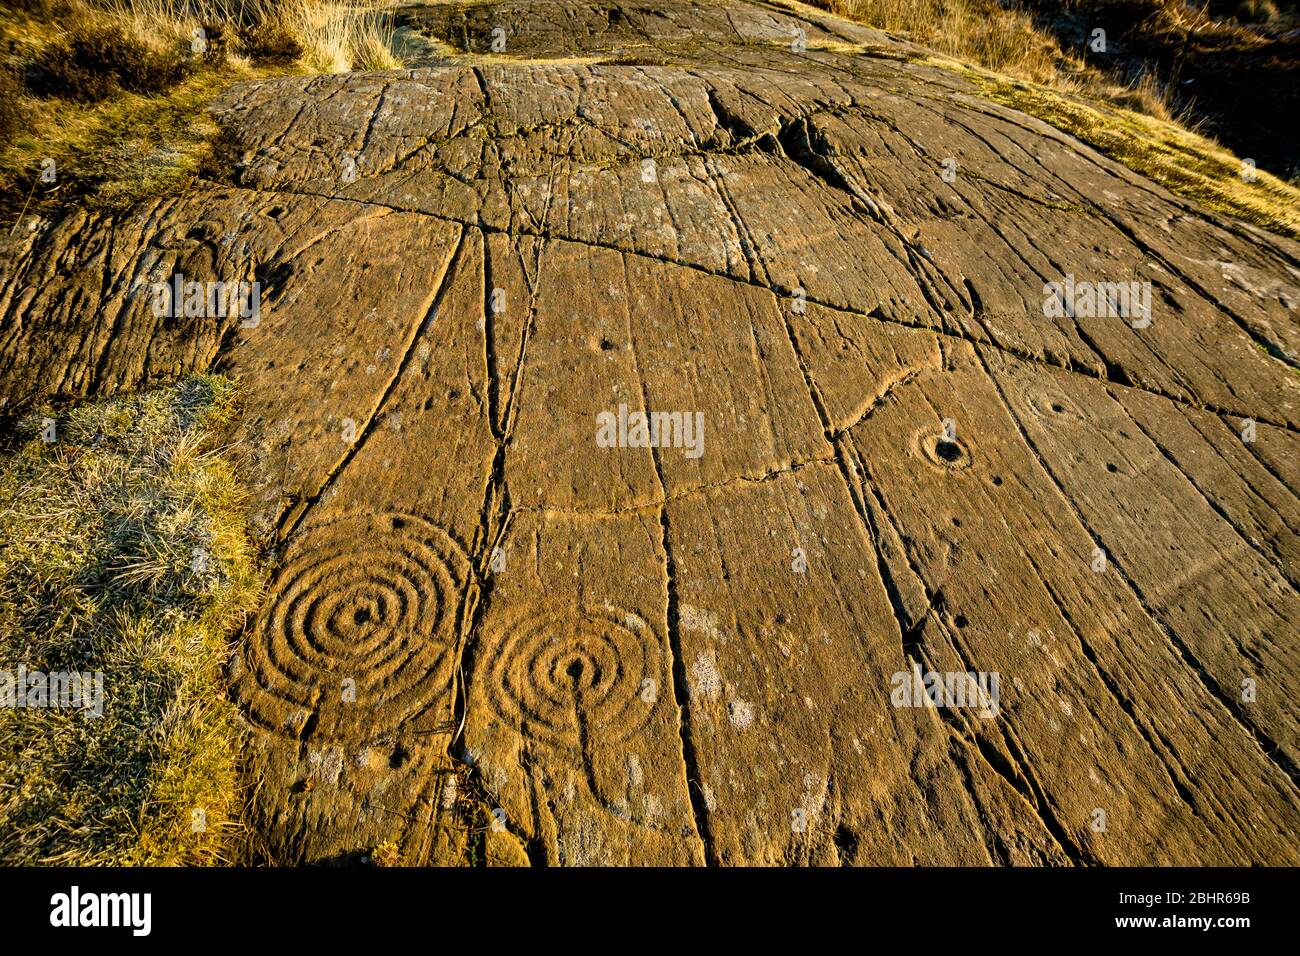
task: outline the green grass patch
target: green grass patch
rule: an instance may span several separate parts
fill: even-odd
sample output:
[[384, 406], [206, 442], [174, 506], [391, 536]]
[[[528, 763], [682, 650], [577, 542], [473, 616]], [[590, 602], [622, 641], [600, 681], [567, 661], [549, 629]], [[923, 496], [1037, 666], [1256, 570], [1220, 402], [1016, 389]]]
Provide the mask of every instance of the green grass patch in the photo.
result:
[[166, 389], [30, 415], [18, 425], [18, 443], [0, 458], [0, 705], [7, 672], [11, 687], [20, 665], [28, 672], [102, 673], [101, 715], [82, 709], [0, 706], [0, 860], [11, 864], [156, 865], [220, 863], [242, 857], [241, 794], [238, 782], [239, 718], [226, 693], [224, 669], [234, 637], [257, 607], [262, 581], [243, 515], [238, 482], [219, 442], [235, 414], [235, 386], [223, 377], [195, 376]]
[[[27, 220], [35, 216], [51, 217], [74, 203], [94, 210], [123, 210], [142, 199], [175, 193], [194, 180], [218, 137], [220, 129], [206, 108], [232, 82], [271, 74], [270, 70], [246, 68], [235, 70], [202, 69], [161, 94], [141, 94], [122, 91], [99, 103], [88, 105], [55, 98], [40, 100], [25, 98], [25, 126], [13, 136], [8, 148], [0, 150], [0, 214], [9, 229], [25, 207]], [[42, 163], [53, 159], [56, 176], [53, 184], [40, 181]]]

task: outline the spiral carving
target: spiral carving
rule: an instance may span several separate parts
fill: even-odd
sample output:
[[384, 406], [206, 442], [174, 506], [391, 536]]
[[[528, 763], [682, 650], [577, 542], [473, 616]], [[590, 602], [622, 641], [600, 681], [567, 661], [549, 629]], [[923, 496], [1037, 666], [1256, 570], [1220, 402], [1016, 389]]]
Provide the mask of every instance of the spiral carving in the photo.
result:
[[504, 722], [522, 728], [531, 737], [561, 750], [584, 750], [588, 733], [602, 744], [619, 743], [635, 735], [647, 723], [665, 689], [666, 662], [660, 642], [652, 628], [634, 616], [605, 610], [548, 609], [519, 618], [500, 635], [490, 667], [489, 697], [493, 708]]
[[329, 739], [390, 731], [430, 709], [450, 692], [457, 621], [470, 566], [461, 548], [442, 530], [417, 516], [400, 514], [351, 515], [310, 527], [296, 536], [274, 584], [271, 599], [244, 648], [242, 672], [235, 683], [236, 695], [254, 723], [278, 732]]

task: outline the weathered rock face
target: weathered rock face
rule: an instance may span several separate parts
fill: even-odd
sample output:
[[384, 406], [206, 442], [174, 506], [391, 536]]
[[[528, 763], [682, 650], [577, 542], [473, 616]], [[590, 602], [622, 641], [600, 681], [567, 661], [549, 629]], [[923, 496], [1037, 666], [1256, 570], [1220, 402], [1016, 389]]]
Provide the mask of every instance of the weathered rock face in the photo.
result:
[[[862, 27], [761, 2], [551, 3], [434, 6], [408, 16], [438, 64], [395, 73], [285, 79], [233, 87], [220, 105], [226, 139], [210, 181], [113, 222], [78, 215], [6, 252], [0, 389], [15, 405], [46, 394], [115, 391], [217, 362], [247, 383], [244, 450], [259, 522], [280, 535], [282, 559], [260, 620], [244, 636], [233, 683], [254, 729], [255, 816], [275, 857], [326, 860], [398, 838], [407, 862], [454, 862], [467, 842], [450, 821], [446, 755], [466, 761], [497, 813], [487, 856], [564, 864], [926, 863], [1297, 864], [1300, 405], [1299, 246], [1194, 208], [1037, 121], [978, 99], [958, 76], [915, 62], [914, 49]], [[261, 320], [154, 318], [148, 286], [178, 272], [195, 281], [261, 281]], [[951, 678], [932, 707], [908, 675], [978, 673], [982, 694]], [[652, 441], [637, 417], [659, 412]]]

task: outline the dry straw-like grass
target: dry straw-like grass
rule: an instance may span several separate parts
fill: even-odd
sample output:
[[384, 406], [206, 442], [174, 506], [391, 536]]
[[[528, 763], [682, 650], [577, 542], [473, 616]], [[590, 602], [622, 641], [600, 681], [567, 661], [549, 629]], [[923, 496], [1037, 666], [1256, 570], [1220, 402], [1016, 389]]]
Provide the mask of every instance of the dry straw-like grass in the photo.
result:
[[300, 64], [311, 72], [340, 72], [399, 68], [401, 64], [392, 51], [393, 28], [391, 14], [386, 8], [392, 5], [384, 0], [355, 0], [346, 3], [333, 0], [84, 0], [129, 27], [135, 36], [161, 35], [190, 42], [196, 28], [220, 27], [234, 38], [233, 49], [255, 41], [258, 32], [278, 32], [298, 44]]
[[[103, 672], [103, 713], [97, 718], [77, 710], [0, 708], [0, 860], [13, 864], [130, 865], [202, 864], [238, 860], [242, 855], [241, 796], [237, 773], [238, 717], [225, 692], [224, 669], [233, 637], [258, 605], [261, 584], [234, 474], [217, 442], [234, 415], [234, 387], [221, 377], [198, 376], [157, 392], [82, 405], [62, 414], [38, 412], [19, 427], [26, 440], [0, 458], [0, 670]], [[45, 417], [55, 419], [57, 442], [43, 440]]]
[[[22, 0], [16, 8], [0, 9], [0, 32], [8, 43], [0, 61], [0, 220], [7, 232], [38, 225], [41, 217], [73, 204], [117, 210], [183, 186], [198, 174], [218, 130], [205, 108], [231, 82], [286, 73], [316, 73], [399, 68], [389, 0]], [[59, 177], [53, 185], [37, 179], [45, 160], [54, 160]]]
[[901, 34], [929, 49], [1006, 74], [1039, 82], [1054, 81], [1061, 52], [1055, 41], [1037, 28], [1030, 15], [1016, 8], [1005, 8], [991, 0], [812, 0], [813, 4], [845, 17], [863, 22], [890, 33]]
[[[1113, 159], [1178, 193], [1213, 209], [1300, 239], [1300, 188], [1262, 170], [1248, 169], [1236, 155], [1195, 126], [1187, 112], [1176, 106], [1168, 90], [1148, 72], [1123, 83], [1086, 65], [1076, 54], [1066, 50], [1023, 9], [989, 0], [813, 0], [814, 6], [907, 38], [940, 54], [928, 61], [969, 75], [977, 92], [1046, 122], [1074, 136]], [[1151, 0], [1149, 29], [1190, 34], [1239, 30], [1213, 21], [1205, 10], [1180, 4]]]

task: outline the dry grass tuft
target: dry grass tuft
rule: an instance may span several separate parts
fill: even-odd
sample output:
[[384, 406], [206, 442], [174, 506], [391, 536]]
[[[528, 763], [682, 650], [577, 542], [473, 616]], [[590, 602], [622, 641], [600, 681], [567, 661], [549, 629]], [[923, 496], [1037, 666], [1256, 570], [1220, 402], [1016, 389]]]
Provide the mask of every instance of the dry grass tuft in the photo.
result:
[[0, 859], [17, 864], [160, 865], [226, 862], [239, 853], [241, 797], [236, 776], [237, 715], [225, 692], [223, 669], [232, 637], [257, 605], [261, 585], [233, 473], [214, 443], [234, 415], [234, 386], [220, 377], [199, 376], [157, 392], [83, 405], [57, 417], [57, 442], [42, 440], [43, 418], [54, 413], [37, 413], [19, 427], [26, 440], [0, 459], [0, 671], [14, 677], [20, 664], [30, 672], [103, 672], [101, 717], [69, 709], [0, 707]]
[[203, 29], [208, 39], [218, 31], [233, 52], [257, 61], [260, 54], [268, 54], [280, 62], [297, 62], [308, 71], [325, 73], [398, 68], [402, 65], [393, 52], [393, 21], [382, 0], [169, 0], [85, 0], [127, 25], [135, 36], [158, 33], [192, 39], [195, 28]]
[[1054, 40], [1040, 31], [1029, 14], [1015, 8], [1005, 8], [991, 0], [812, 0], [813, 4], [845, 17], [867, 23], [886, 32], [900, 34], [930, 49], [1010, 75], [1039, 82], [1056, 79], [1061, 52]]
[[121, 90], [139, 93], [157, 93], [170, 89], [192, 69], [178, 44], [158, 44], [152, 47], [135, 35], [129, 34], [117, 23], [91, 21], [76, 24], [71, 31], [43, 49], [31, 65], [29, 89], [41, 96], [58, 96], [80, 102], [98, 102]]
[[314, 2], [310, 0], [282, 0], [278, 15], [287, 31], [303, 48], [302, 61], [312, 72], [335, 73], [356, 70], [378, 70], [401, 68], [401, 63], [394, 52], [392, 16], [375, 9], [373, 4]]
[[[291, 72], [325, 72], [400, 68], [387, 0], [25, 0], [0, 10], [0, 34], [5, 52], [0, 58], [0, 228], [7, 232], [36, 227], [73, 203], [96, 209], [120, 210], [145, 197], [162, 195], [189, 182], [198, 174], [218, 132], [205, 107], [232, 82]], [[52, 184], [39, 179], [45, 161], [53, 159], [58, 178]]]

